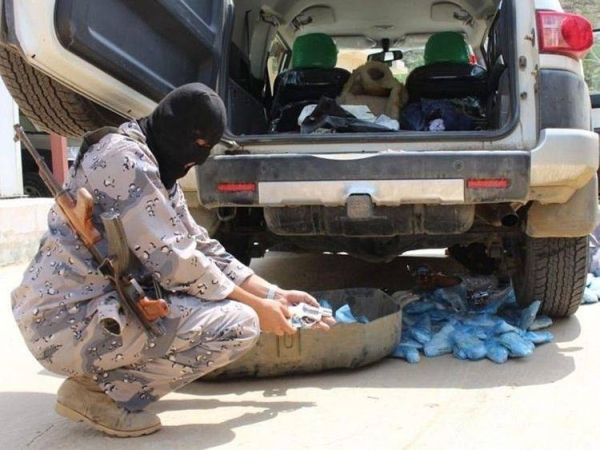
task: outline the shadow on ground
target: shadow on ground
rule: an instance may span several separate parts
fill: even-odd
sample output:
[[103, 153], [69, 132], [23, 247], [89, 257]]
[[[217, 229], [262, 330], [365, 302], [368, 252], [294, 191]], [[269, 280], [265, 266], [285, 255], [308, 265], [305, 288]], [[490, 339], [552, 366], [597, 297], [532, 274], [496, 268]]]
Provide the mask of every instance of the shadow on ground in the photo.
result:
[[[107, 440], [116, 444], [120, 449], [139, 448], [191, 448], [204, 449], [216, 447], [233, 441], [236, 435], [234, 430], [239, 427], [249, 426], [275, 418], [280, 414], [315, 406], [315, 403], [271, 400], [262, 402], [246, 401], [232, 401], [228, 402], [205, 398], [189, 399], [163, 400], [149, 408], [155, 413], [186, 411], [187, 422], [174, 426], [165, 425], [159, 433], [134, 439], [113, 439], [83, 424], [72, 422], [53, 413], [55, 396], [51, 394], [32, 392], [0, 393], [0, 403], [12, 405], [9, 416], [23, 418], [35, 416], [35, 420], [29, 420], [27, 424], [17, 429], [6, 427], [0, 432], [2, 439], [14, 443], [21, 439], [21, 445], [17, 448], [101, 448], [107, 445]], [[216, 422], [211, 411], [218, 409], [222, 418], [222, 411], [227, 408], [249, 410], [253, 411], [236, 415], [238, 411], [233, 412], [230, 419]]]

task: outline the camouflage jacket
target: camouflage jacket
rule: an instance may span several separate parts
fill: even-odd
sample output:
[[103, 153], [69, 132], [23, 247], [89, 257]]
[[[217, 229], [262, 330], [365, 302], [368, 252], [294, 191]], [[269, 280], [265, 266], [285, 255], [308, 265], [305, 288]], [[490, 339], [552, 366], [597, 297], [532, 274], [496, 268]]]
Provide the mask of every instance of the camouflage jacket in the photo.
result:
[[[168, 193], [161, 181], [156, 160], [145, 143], [145, 138], [136, 122], [128, 122], [119, 128], [121, 134], [109, 134], [87, 150], [77, 170], [72, 167], [65, 187], [74, 193], [79, 187], [85, 187], [94, 197], [93, 222], [100, 231], [104, 231], [100, 217], [103, 212], [115, 211], [120, 213], [129, 246], [141, 263], [138, 276], [150, 275], [166, 290], [210, 301], [225, 299], [236, 285], [242, 282], [254, 272], [229, 254], [218, 241], [210, 238], [205, 229], [196, 224], [187, 207], [182, 190], [177, 183]], [[114, 290], [110, 282], [101, 275], [90, 253], [72, 231], [54, 205], [48, 215], [49, 229], [42, 239], [38, 253], [26, 271], [21, 285], [12, 292], [13, 312], [24, 335], [36, 334], [29, 327], [35, 323], [52, 321], [52, 315], [74, 307], [79, 302], [96, 298]], [[117, 304], [113, 311], [98, 311], [102, 315], [113, 316], [118, 309]], [[102, 254], [106, 254], [106, 244], [104, 240], [97, 244]]]

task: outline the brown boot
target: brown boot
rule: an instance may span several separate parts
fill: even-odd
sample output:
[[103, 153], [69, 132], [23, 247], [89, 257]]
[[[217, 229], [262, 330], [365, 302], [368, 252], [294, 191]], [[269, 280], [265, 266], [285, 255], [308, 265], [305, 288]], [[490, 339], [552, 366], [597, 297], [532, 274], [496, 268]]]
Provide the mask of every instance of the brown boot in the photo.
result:
[[161, 429], [161, 422], [157, 415], [146, 411], [130, 412], [116, 404], [91, 378], [83, 377], [75, 377], [65, 380], [59, 389], [55, 409], [57, 413], [73, 421], [84, 421], [96, 429], [110, 435], [121, 437], [135, 437], [152, 433]]

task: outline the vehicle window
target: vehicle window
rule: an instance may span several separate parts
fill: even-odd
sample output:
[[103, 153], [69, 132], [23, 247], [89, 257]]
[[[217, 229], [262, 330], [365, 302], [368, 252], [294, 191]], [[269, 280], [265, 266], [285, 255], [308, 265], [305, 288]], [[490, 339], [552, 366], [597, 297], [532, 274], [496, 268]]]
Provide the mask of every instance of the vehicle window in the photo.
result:
[[425, 47], [420, 47], [422, 48], [407, 49], [403, 51], [403, 60], [394, 62], [399, 66], [397, 67], [391, 66], [392, 72], [397, 79], [402, 82], [405, 82], [407, 77], [410, 72], [416, 68], [424, 65], [424, 53]]
[[269, 80], [271, 87], [271, 91], [273, 91], [274, 83], [277, 76], [286, 66], [290, 53], [289, 48], [285, 45], [281, 39], [277, 37], [273, 41], [269, 50], [267, 62], [267, 67]]
[[336, 67], [342, 68], [347, 70], [350, 72], [367, 62], [367, 58], [369, 54], [375, 52], [372, 50], [366, 50], [344, 49], [339, 49]]
[[[390, 63], [390, 69], [395, 78], [404, 83], [408, 75], [412, 70], [424, 64], [424, 46], [419, 48], [407, 49], [402, 50], [404, 55], [402, 60], [394, 61]], [[381, 49], [357, 50], [343, 49], [338, 52], [338, 60], [336, 66], [347, 70], [351, 72], [355, 69], [366, 63], [368, 59], [368, 55], [381, 52]], [[400, 50], [396, 48], [392, 50]]]

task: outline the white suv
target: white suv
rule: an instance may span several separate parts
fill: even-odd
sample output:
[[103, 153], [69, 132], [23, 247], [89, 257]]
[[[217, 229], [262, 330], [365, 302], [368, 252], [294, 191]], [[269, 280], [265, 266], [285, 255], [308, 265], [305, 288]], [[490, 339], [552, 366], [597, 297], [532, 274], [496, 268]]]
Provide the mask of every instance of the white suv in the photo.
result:
[[[228, 105], [229, 125], [226, 141], [194, 175], [183, 182], [197, 218], [241, 258], [259, 256], [268, 248], [344, 252], [375, 261], [389, 260], [409, 249], [443, 246], [470, 270], [511, 274], [520, 302], [542, 299], [544, 313], [566, 317], [577, 311], [587, 272], [588, 237], [596, 224], [599, 145], [591, 123], [591, 104], [580, 61], [593, 45], [591, 24], [583, 17], [565, 13], [557, 0], [422, 0], [417, 2], [393, 0], [1, 0], [0, 73], [21, 109], [39, 127], [66, 135], [77, 135], [93, 128], [148, 114], [164, 95], [178, 85], [198, 80], [215, 88]], [[463, 41], [464, 51], [454, 45]]]

